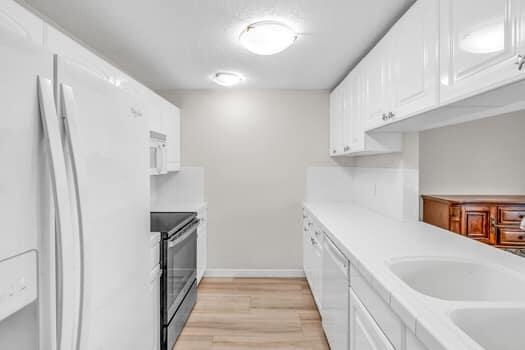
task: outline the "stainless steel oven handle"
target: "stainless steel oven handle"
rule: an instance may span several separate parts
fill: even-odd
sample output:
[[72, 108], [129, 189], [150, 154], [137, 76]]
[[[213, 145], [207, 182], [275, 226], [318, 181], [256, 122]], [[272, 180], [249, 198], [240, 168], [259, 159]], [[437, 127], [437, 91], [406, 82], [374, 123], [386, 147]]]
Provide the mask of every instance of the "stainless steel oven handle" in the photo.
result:
[[196, 221], [185, 229], [184, 230], [181, 234], [176, 236], [168, 241], [168, 248], [172, 248], [179, 244], [179, 243], [183, 241], [190, 236], [193, 231], [197, 228], [200, 222], [200, 220], [196, 220]]

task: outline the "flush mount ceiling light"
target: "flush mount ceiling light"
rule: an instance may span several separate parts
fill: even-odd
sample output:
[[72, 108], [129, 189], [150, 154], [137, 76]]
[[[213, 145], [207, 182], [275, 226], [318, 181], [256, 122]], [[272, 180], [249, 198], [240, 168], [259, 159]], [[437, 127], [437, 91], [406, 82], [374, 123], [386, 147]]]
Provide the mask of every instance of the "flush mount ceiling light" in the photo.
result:
[[275, 21], [261, 21], [249, 25], [240, 35], [239, 39], [241, 44], [247, 49], [255, 54], [264, 55], [272, 55], [281, 52], [293, 44], [297, 38], [297, 33], [293, 31], [290, 27], [282, 23]]
[[243, 76], [237, 73], [229, 72], [217, 72], [212, 78], [213, 81], [219, 85], [229, 87], [233, 86], [238, 84], [244, 80]]

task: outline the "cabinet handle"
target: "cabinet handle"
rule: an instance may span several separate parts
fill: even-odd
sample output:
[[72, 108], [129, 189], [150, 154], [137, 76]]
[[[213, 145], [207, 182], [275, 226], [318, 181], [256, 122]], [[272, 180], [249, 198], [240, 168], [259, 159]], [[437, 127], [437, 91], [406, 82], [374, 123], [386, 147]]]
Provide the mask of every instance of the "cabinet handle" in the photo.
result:
[[350, 147], [349, 146], [345, 146], [344, 149], [345, 152], [350, 150]]
[[515, 64], [518, 65], [518, 69], [520, 72], [523, 68], [525, 64], [525, 56], [522, 56], [521, 54], [517, 56], [517, 62], [516, 60]]

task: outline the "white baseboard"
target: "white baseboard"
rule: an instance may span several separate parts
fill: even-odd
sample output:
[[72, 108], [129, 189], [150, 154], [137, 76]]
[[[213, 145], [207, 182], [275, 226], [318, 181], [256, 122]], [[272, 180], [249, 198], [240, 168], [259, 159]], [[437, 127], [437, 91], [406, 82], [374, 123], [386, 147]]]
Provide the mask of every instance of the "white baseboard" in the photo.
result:
[[225, 277], [232, 278], [230, 277], [259, 278], [283, 278], [304, 277], [305, 275], [303, 269], [207, 269], [205, 273], [205, 277]]

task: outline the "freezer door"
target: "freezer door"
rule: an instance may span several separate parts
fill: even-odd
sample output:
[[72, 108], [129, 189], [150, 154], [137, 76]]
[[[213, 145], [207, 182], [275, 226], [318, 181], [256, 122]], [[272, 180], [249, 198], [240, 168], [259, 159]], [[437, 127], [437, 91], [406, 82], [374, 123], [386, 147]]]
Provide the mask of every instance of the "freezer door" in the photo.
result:
[[[0, 349], [36, 349], [39, 342], [39, 332], [42, 339], [40, 349], [45, 350], [51, 349], [55, 344], [55, 318], [54, 262], [47, 259], [54, 256], [55, 237], [53, 227], [54, 217], [46, 153], [44, 133], [40, 119], [37, 80], [38, 75], [53, 78], [53, 56], [42, 49], [32, 38], [38, 36], [39, 21], [34, 21], [14, 3], [1, 1], [0, 6], [0, 94], [2, 113], [0, 128], [0, 241], [0, 261], [29, 250], [39, 249], [38, 258], [40, 276], [39, 283], [39, 304], [25, 309], [23, 313], [5, 321], [0, 328]], [[19, 331], [12, 326], [19, 319], [25, 330]], [[41, 316], [43, 328], [38, 331], [39, 318]], [[12, 10], [17, 7], [13, 17]]]
[[150, 276], [149, 207], [148, 130], [146, 121], [137, 110], [136, 97], [129, 91], [124, 89], [120, 78], [109, 75], [110, 69], [103, 70], [86, 62], [81, 62], [57, 56], [57, 90], [61, 92], [60, 97], [61, 114], [67, 122], [66, 134], [67, 142], [67, 159], [71, 160], [70, 185], [73, 193], [81, 197], [75, 199], [77, 213], [82, 213], [83, 253], [83, 297], [80, 350], [117, 349], [138, 350], [151, 349], [154, 345], [154, 333], [149, 286]]

